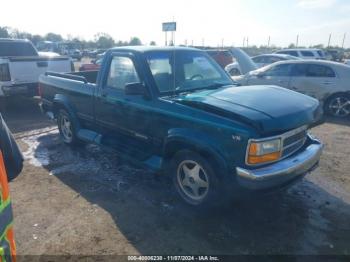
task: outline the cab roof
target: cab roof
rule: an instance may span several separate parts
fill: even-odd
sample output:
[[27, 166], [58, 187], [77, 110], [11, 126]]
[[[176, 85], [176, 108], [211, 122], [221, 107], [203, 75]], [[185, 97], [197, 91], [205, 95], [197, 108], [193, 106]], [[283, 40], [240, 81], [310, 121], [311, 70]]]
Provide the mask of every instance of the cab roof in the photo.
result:
[[126, 51], [137, 52], [142, 53], [152, 51], [204, 51], [199, 49], [194, 48], [177, 46], [161, 46], [163, 47], [155, 46], [124, 46], [122, 47], [115, 47], [108, 50], [111, 51]]

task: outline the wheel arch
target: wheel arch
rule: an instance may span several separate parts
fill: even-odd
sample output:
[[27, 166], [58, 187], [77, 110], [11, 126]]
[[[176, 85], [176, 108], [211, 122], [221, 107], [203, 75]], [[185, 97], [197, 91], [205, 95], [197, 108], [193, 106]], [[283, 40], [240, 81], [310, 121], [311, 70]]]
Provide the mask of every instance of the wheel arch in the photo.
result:
[[70, 116], [76, 130], [74, 131], [77, 132], [80, 128], [80, 124], [77, 116], [76, 111], [74, 107], [69, 101], [69, 100], [66, 96], [60, 95], [56, 95], [53, 101], [53, 106], [52, 108], [55, 118], [58, 118], [58, 114], [60, 109], [62, 109], [66, 111], [69, 115]]
[[223, 157], [216, 149], [211, 147], [210, 145], [206, 145], [202, 143], [198, 143], [198, 141], [194, 141], [189, 139], [185, 137], [174, 137], [167, 140], [164, 146], [163, 154], [164, 158], [163, 165], [163, 169], [167, 169], [172, 159], [177, 152], [184, 150], [188, 150], [197, 153], [204, 158], [215, 168], [221, 172], [218, 172], [219, 177], [225, 176], [223, 175], [227, 173], [228, 168], [226, 163]]
[[324, 105], [325, 104], [332, 98], [339, 95], [343, 95], [350, 96], [350, 91], [337, 91], [339, 92], [327, 94], [323, 99], [325, 101]]

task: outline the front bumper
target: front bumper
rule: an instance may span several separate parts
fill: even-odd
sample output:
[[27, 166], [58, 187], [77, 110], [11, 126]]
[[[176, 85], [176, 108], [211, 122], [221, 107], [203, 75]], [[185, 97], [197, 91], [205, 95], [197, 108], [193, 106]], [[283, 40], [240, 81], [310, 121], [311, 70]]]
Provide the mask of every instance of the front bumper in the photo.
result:
[[300, 177], [310, 172], [317, 167], [323, 148], [323, 144], [319, 141], [315, 139], [309, 138], [309, 143], [301, 152], [271, 165], [264, 167], [253, 169], [236, 168], [237, 180], [240, 186], [253, 190], [262, 190], [277, 187], [282, 187]]

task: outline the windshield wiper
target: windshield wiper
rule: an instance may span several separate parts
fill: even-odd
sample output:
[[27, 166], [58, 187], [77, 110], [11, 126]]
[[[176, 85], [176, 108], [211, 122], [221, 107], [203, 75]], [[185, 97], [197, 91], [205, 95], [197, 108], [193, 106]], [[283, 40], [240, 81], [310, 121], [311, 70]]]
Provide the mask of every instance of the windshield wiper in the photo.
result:
[[207, 86], [198, 88], [199, 89], [215, 89], [225, 86], [230, 85], [229, 83], [225, 83], [215, 82]]
[[[185, 89], [181, 90], [181, 89], [179, 86], [176, 90], [176, 91], [180, 91], [179, 94], [190, 93], [202, 90], [207, 90], [216, 89], [225, 86], [231, 85], [231, 83], [225, 83], [215, 82], [211, 84], [210, 85], [198, 87], [199, 88]], [[234, 84], [233, 82], [232, 84]]]

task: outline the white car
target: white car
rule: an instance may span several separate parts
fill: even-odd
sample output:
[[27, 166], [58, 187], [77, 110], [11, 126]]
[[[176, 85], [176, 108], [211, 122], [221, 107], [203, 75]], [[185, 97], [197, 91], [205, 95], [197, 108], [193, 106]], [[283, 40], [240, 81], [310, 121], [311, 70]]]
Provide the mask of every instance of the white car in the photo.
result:
[[8, 96], [21, 95], [33, 96], [37, 95], [37, 91], [39, 76], [47, 71], [64, 72], [72, 72], [72, 63], [71, 59], [67, 57], [57, 56], [51, 53], [42, 53], [41, 56], [29, 40], [10, 39], [0, 39], [0, 99]]
[[323, 50], [319, 49], [303, 48], [296, 48], [294, 49], [285, 49], [274, 52], [277, 54], [282, 54], [289, 55], [303, 59], [315, 59], [326, 60], [326, 54]]
[[243, 76], [232, 78], [242, 85], [275, 85], [283, 87], [317, 98], [320, 102], [324, 104], [324, 111], [329, 114], [338, 117], [345, 117], [350, 115], [350, 67], [341, 63], [319, 60], [292, 60], [290, 61], [278, 62], [262, 68], [250, 72]]
[[[289, 55], [283, 54], [262, 54], [264, 55], [260, 55], [252, 57], [252, 61], [256, 64], [257, 68], [259, 68], [276, 62], [283, 61], [292, 60], [296, 60], [300, 59], [300, 58]], [[240, 66], [238, 62], [234, 62], [226, 66], [225, 69], [231, 76], [235, 76], [242, 75], [242, 74]]]

